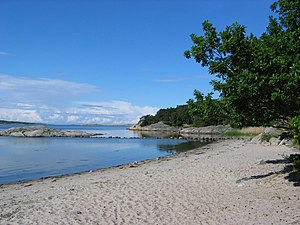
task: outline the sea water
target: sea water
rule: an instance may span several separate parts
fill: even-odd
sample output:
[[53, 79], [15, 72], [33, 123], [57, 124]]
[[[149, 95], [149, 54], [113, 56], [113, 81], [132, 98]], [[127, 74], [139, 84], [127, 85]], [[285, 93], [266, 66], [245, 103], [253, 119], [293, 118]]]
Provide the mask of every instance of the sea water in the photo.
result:
[[[140, 137], [138, 133], [127, 130], [125, 126], [67, 126], [49, 125], [47, 126], [54, 129], [73, 130], [81, 130], [105, 134], [103, 138], [44, 138], [0, 137], [0, 184], [4, 184], [36, 179], [44, 177], [61, 175], [86, 171], [109, 167], [127, 163], [160, 157], [197, 147], [194, 142], [183, 140], [144, 138], [131, 138], [134, 137]], [[5, 129], [9, 127], [0, 125], [0, 129]], [[107, 138], [112, 136], [121, 138]]]

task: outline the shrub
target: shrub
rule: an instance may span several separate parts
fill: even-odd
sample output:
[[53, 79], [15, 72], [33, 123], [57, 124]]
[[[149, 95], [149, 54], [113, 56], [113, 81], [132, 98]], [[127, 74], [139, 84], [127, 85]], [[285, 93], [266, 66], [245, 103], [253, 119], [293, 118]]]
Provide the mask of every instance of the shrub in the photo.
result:
[[264, 142], [264, 141], [269, 142], [272, 137], [275, 137], [271, 134], [267, 133], [263, 133], [261, 137], [261, 141]]
[[296, 117], [292, 117], [290, 120], [291, 133], [293, 136], [295, 140], [299, 145], [300, 141], [300, 116], [294, 116]]
[[293, 154], [289, 156], [289, 160], [293, 165], [294, 170], [300, 170], [300, 154]]

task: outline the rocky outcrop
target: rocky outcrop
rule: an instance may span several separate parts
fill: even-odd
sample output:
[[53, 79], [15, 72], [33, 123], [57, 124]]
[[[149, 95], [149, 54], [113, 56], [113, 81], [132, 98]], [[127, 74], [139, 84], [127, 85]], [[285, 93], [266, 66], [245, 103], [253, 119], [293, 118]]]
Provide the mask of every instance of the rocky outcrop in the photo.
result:
[[0, 136], [22, 137], [91, 137], [99, 134], [92, 133], [88, 133], [83, 131], [73, 130], [60, 130], [50, 129], [44, 126], [27, 126], [23, 127], [12, 128], [2, 131], [0, 131]]
[[294, 143], [293, 142], [292, 138], [289, 137], [288, 132], [288, 131], [281, 130], [273, 127], [266, 127], [263, 133], [260, 134], [256, 136], [251, 139], [251, 143], [256, 143], [256, 144], [260, 143], [260, 144], [262, 143], [270, 145], [286, 145], [290, 146]]
[[190, 134], [197, 135], [216, 135], [223, 134], [223, 133], [232, 129], [230, 126], [215, 126], [199, 127], [181, 128], [177, 128], [167, 125], [162, 122], [158, 122], [158, 123], [143, 127], [138, 124], [133, 126], [134, 127], [129, 128], [130, 130], [147, 131], [154, 131], [171, 132], [175, 132], [182, 135], [192, 135]]
[[276, 137], [280, 136], [283, 132], [282, 130], [272, 127], [266, 127], [264, 131], [264, 134], [268, 134], [274, 137]]
[[159, 123], [152, 124], [148, 126], [145, 126], [143, 127], [138, 124], [133, 126], [128, 129], [130, 130], [147, 131], [159, 131], [176, 132], [180, 130], [176, 128], [165, 124], [162, 122], [157, 122]]
[[223, 133], [232, 129], [230, 126], [209, 126], [205, 127], [201, 127], [197, 128], [194, 127], [181, 129], [179, 133], [182, 134], [196, 134], [200, 135], [211, 134], [217, 135], [219, 134], [223, 134]]

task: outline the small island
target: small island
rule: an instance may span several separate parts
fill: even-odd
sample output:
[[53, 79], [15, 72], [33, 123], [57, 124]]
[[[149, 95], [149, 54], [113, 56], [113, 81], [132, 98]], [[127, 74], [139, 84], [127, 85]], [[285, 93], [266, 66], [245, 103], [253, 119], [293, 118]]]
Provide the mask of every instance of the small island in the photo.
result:
[[28, 126], [12, 128], [2, 131], [0, 131], [0, 136], [21, 137], [91, 137], [96, 135], [100, 135], [101, 134], [94, 133], [90, 133], [78, 130], [61, 130], [51, 129], [41, 125], [36, 125], [38, 126]]
[[35, 123], [28, 122], [14, 121], [0, 120], [0, 125], [4, 125], [17, 124], [33, 124]]

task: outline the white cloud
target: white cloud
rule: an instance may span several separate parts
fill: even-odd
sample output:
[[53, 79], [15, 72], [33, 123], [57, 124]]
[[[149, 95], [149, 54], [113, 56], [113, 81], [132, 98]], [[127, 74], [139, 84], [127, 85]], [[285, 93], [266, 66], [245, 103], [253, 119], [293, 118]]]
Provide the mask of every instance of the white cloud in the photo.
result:
[[23, 103], [17, 103], [16, 105], [21, 108], [27, 108], [28, 109], [36, 107], [35, 106], [35, 105]]
[[74, 82], [70, 81], [60, 80], [41, 78], [36, 78], [16, 77], [9, 75], [4, 74], [0, 74], [0, 94], [4, 92], [8, 99], [9, 98], [13, 101], [23, 102], [26, 101], [25, 105], [26, 104], [35, 104], [48, 103], [45, 105], [58, 106], [63, 105], [71, 100], [75, 100], [79, 95], [79, 97], [92, 92], [99, 92], [99, 88], [95, 86], [90, 84]]
[[67, 122], [69, 123], [78, 122], [78, 120], [81, 118], [79, 116], [71, 115], [70, 114], [67, 118]]
[[33, 122], [43, 122], [42, 118], [40, 116], [36, 110], [28, 110], [16, 109], [0, 108], [0, 118], [4, 120], [14, 121]]
[[53, 114], [49, 116], [49, 119], [53, 121], [60, 121], [64, 119], [64, 116], [59, 114]]
[[115, 114], [126, 114], [137, 115], [144, 114], [142, 115], [149, 114], [154, 114], [157, 112], [158, 108], [155, 107], [145, 106], [144, 107], [140, 106], [133, 105], [132, 103], [124, 101], [110, 101], [108, 102], [77, 102], [80, 104], [84, 106], [84, 108], [79, 108], [73, 109], [72, 108], [70, 112], [77, 113], [100, 114], [108, 114], [106, 115]]
[[133, 105], [132, 103], [124, 101], [101, 101], [97, 102], [91, 101], [86, 101], [85, 99], [92, 99], [96, 96], [99, 96], [99, 88], [93, 85], [85, 83], [81, 83], [70, 81], [41, 78], [37, 78], [17, 77], [0, 73], [0, 94], [1, 104], [0, 119], [25, 121], [32, 122], [57, 123], [64, 124], [64, 123], [83, 124], [93, 123], [108, 124], [121, 124], [136, 123], [141, 116], [148, 114], [155, 114], [159, 108], [154, 107]]
[[84, 121], [86, 124], [114, 124], [113, 120], [109, 118], [105, 118], [93, 117], [95, 118], [88, 119]]
[[132, 103], [124, 101], [111, 101], [107, 102], [78, 102], [80, 107], [74, 107], [65, 111], [69, 114], [76, 115], [76, 119], [81, 123], [100, 123], [121, 124], [136, 123], [141, 116], [149, 114], [155, 114], [159, 109], [155, 107], [145, 106], [141, 106], [133, 105]]

